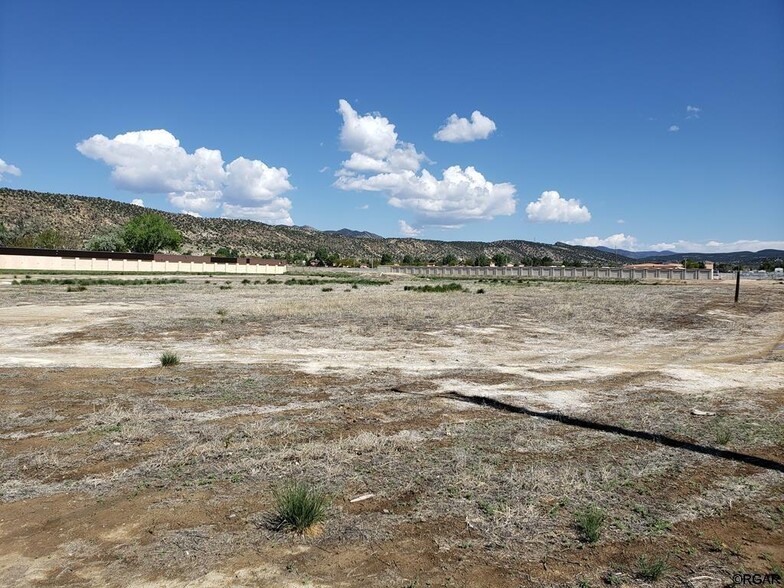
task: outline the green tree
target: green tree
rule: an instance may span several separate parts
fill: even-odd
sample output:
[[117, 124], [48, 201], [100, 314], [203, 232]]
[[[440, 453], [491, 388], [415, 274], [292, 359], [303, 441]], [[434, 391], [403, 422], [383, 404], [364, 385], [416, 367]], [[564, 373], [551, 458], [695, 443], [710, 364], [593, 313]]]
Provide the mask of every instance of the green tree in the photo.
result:
[[474, 259], [474, 261], [473, 265], [482, 267], [486, 267], [490, 265], [491, 261], [486, 255], [483, 254], [478, 256]]
[[386, 252], [381, 255], [380, 264], [383, 265], [390, 265], [394, 262], [394, 258], [393, 257], [390, 253]]
[[449, 266], [453, 266], [458, 264], [458, 260], [457, 256], [452, 253], [448, 253], [450, 254], [445, 255], [441, 261], [441, 265]]
[[300, 265], [308, 261], [308, 255], [304, 253], [300, 252], [293, 252], [295, 253], [290, 253], [286, 255], [286, 260], [288, 263], [292, 263]]
[[176, 250], [181, 246], [183, 238], [173, 225], [162, 216], [154, 213], [147, 213], [136, 217], [127, 223], [123, 229], [122, 236], [125, 243], [131, 251], [141, 253], [154, 253], [163, 249]]
[[220, 257], [231, 257], [233, 258], [240, 257], [240, 252], [236, 249], [223, 246], [216, 250], [215, 256]]
[[120, 230], [113, 230], [97, 234], [88, 241], [85, 248], [90, 251], [119, 252], [123, 252], [128, 250]]
[[52, 249], [75, 249], [81, 246], [81, 242], [77, 242], [74, 238], [65, 236], [56, 229], [46, 229], [38, 233], [24, 233], [8, 239], [6, 245], [14, 247]]
[[315, 252], [313, 257], [320, 265], [325, 266], [334, 266], [339, 260], [339, 256], [335, 253], [330, 252], [326, 247], [320, 246], [322, 247], [317, 248]]
[[506, 266], [510, 261], [510, 257], [506, 254], [499, 252], [492, 257], [494, 265], [499, 267]]
[[359, 267], [361, 262], [354, 258], [339, 258], [335, 261], [335, 265], [342, 267]]
[[684, 267], [687, 269], [704, 269], [704, 262], [693, 260], [688, 258], [684, 260]]
[[46, 249], [63, 249], [70, 245], [67, 239], [56, 229], [49, 228], [51, 229], [46, 229], [37, 235], [34, 240], [34, 247]]
[[0, 246], [4, 246], [9, 237], [9, 234], [5, 227], [1, 222], [0, 225]]

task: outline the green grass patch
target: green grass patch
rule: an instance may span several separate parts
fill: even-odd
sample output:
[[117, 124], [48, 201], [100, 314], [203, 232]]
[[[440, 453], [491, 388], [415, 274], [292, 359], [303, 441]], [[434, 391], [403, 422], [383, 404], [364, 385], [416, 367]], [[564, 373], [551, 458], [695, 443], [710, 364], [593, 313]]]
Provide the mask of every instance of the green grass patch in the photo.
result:
[[180, 358], [176, 353], [172, 352], [163, 352], [159, 358], [161, 366], [164, 367], [176, 366], [176, 365], [180, 364]]
[[325, 520], [329, 501], [326, 495], [320, 490], [300, 482], [295, 482], [278, 489], [275, 493], [275, 507], [272, 519], [273, 527], [278, 530], [290, 530], [303, 534]]
[[652, 582], [661, 579], [669, 570], [669, 566], [664, 558], [656, 557], [649, 557], [643, 554], [638, 558], [638, 575], [641, 579]]
[[575, 514], [575, 524], [580, 533], [583, 540], [589, 543], [594, 543], [598, 541], [601, 536], [603, 528], [606, 518], [606, 514], [602, 510], [595, 506], [591, 506]]

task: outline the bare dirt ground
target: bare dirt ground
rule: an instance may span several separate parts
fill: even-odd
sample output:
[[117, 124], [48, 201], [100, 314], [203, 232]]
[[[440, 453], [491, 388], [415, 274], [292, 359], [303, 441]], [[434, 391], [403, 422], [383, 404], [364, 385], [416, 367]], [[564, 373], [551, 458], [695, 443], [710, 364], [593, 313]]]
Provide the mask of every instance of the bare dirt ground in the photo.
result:
[[[606, 285], [581, 283], [464, 283], [470, 292], [437, 293], [403, 292], [403, 286], [425, 281], [393, 278], [387, 285], [316, 284], [242, 283], [239, 277], [188, 277], [188, 283], [151, 286], [90, 286], [83, 292], [67, 292], [64, 285], [0, 285], [0, 586], [258, 586], [730, 586], [734, 572], [782, 573], [784, 546], [784, 283], [743, 283], [740, 305], [732, 304], [733, 284]], [[273, 504], [273, 491], [290, 479], [322, 487], [332, 502], [322, 533], [312, 538], [271, 530], [265, 523]], [[466, 402], [454, 394], [487, 397], [534, 411], [619, 427], [616, 433]], [[601, 537], [595, 544], [582, 541], [575, 515], [591, 505], [607, 514]], [[646, 578], [640, 557], [667, 564], [660, 580]], [[162, 369], [157, 359], [164, 350], [179, 353], [181, 365]], [[366, 492], [375, 497], [355, 504], [348, 500]], [[653, 441], [623, 431], [653, 433]], [[656, 440], [682, 441], [678, 448]]]

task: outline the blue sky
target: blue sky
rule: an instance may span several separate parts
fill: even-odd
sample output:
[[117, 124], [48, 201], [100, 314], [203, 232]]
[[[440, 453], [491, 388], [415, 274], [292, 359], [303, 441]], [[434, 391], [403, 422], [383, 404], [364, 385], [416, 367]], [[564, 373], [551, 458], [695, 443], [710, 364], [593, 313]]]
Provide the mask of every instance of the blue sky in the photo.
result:
[[782, 1], [576, 2], [394, 2], [122, 2], [7, 0], [0, 2], [0, 184], [12, 187], [143, 201], [145, 206], [212, 216], [233, 216], [335, 229], [345, 226], [391, 236], [409, 235], [448, 240], [522, 239], [611, 245], [631, 249], [661, 248], [714, 250], [784, 248], [784, 9]]

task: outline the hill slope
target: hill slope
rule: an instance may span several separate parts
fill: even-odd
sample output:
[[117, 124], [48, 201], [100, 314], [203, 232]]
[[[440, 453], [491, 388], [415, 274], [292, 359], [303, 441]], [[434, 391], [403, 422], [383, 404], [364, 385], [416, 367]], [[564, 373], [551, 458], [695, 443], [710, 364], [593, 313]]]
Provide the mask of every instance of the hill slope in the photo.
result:
[[606, 247], [604, 246], [597, 246], [596, 249], [606, 252], [613, 252], [634, 259], [644, 259], [658, 256], [679, 255], [672, 251], [632, 251], [623, 249]]
[[[571, 246], [563, 243], [552, 245], [519, 240], [504, 240], [492, 242], [444, 241], [404, 238], [373, 238], [371, 233], [356, 231], [321, 231], [308, 227], [294, 227], [266, 224], [254, 221], [217, 218], [202, 218], [162, 211], [155, 211], [168, 219], [184, 236], [183, 250], [195, 253], [212, 253], [222, 246], [235, 248], [248, 255], [311, 253], [321, 246], [344, 257], [363, 258], [378, 258], [385, 252], [400, 260], [405, 255], [436, 260], [450, 253], [462, 258], [505, 253], [515, 261], [525, 257], [549, 257], [556, 261], [581, 261], [593, 264], [628, 262], [628, 258], [588, 247]], [[0, 221], [11, 235], [33, 234], [52, 227], [79, 243], [83, 243], [98, 233], [122, 226], [133, 217], [152, 210], [125, 203], [102, 198], [57, 194], [0, 188]], [[347, 232], [363, 235], [359, 237], [342, 234]]]

